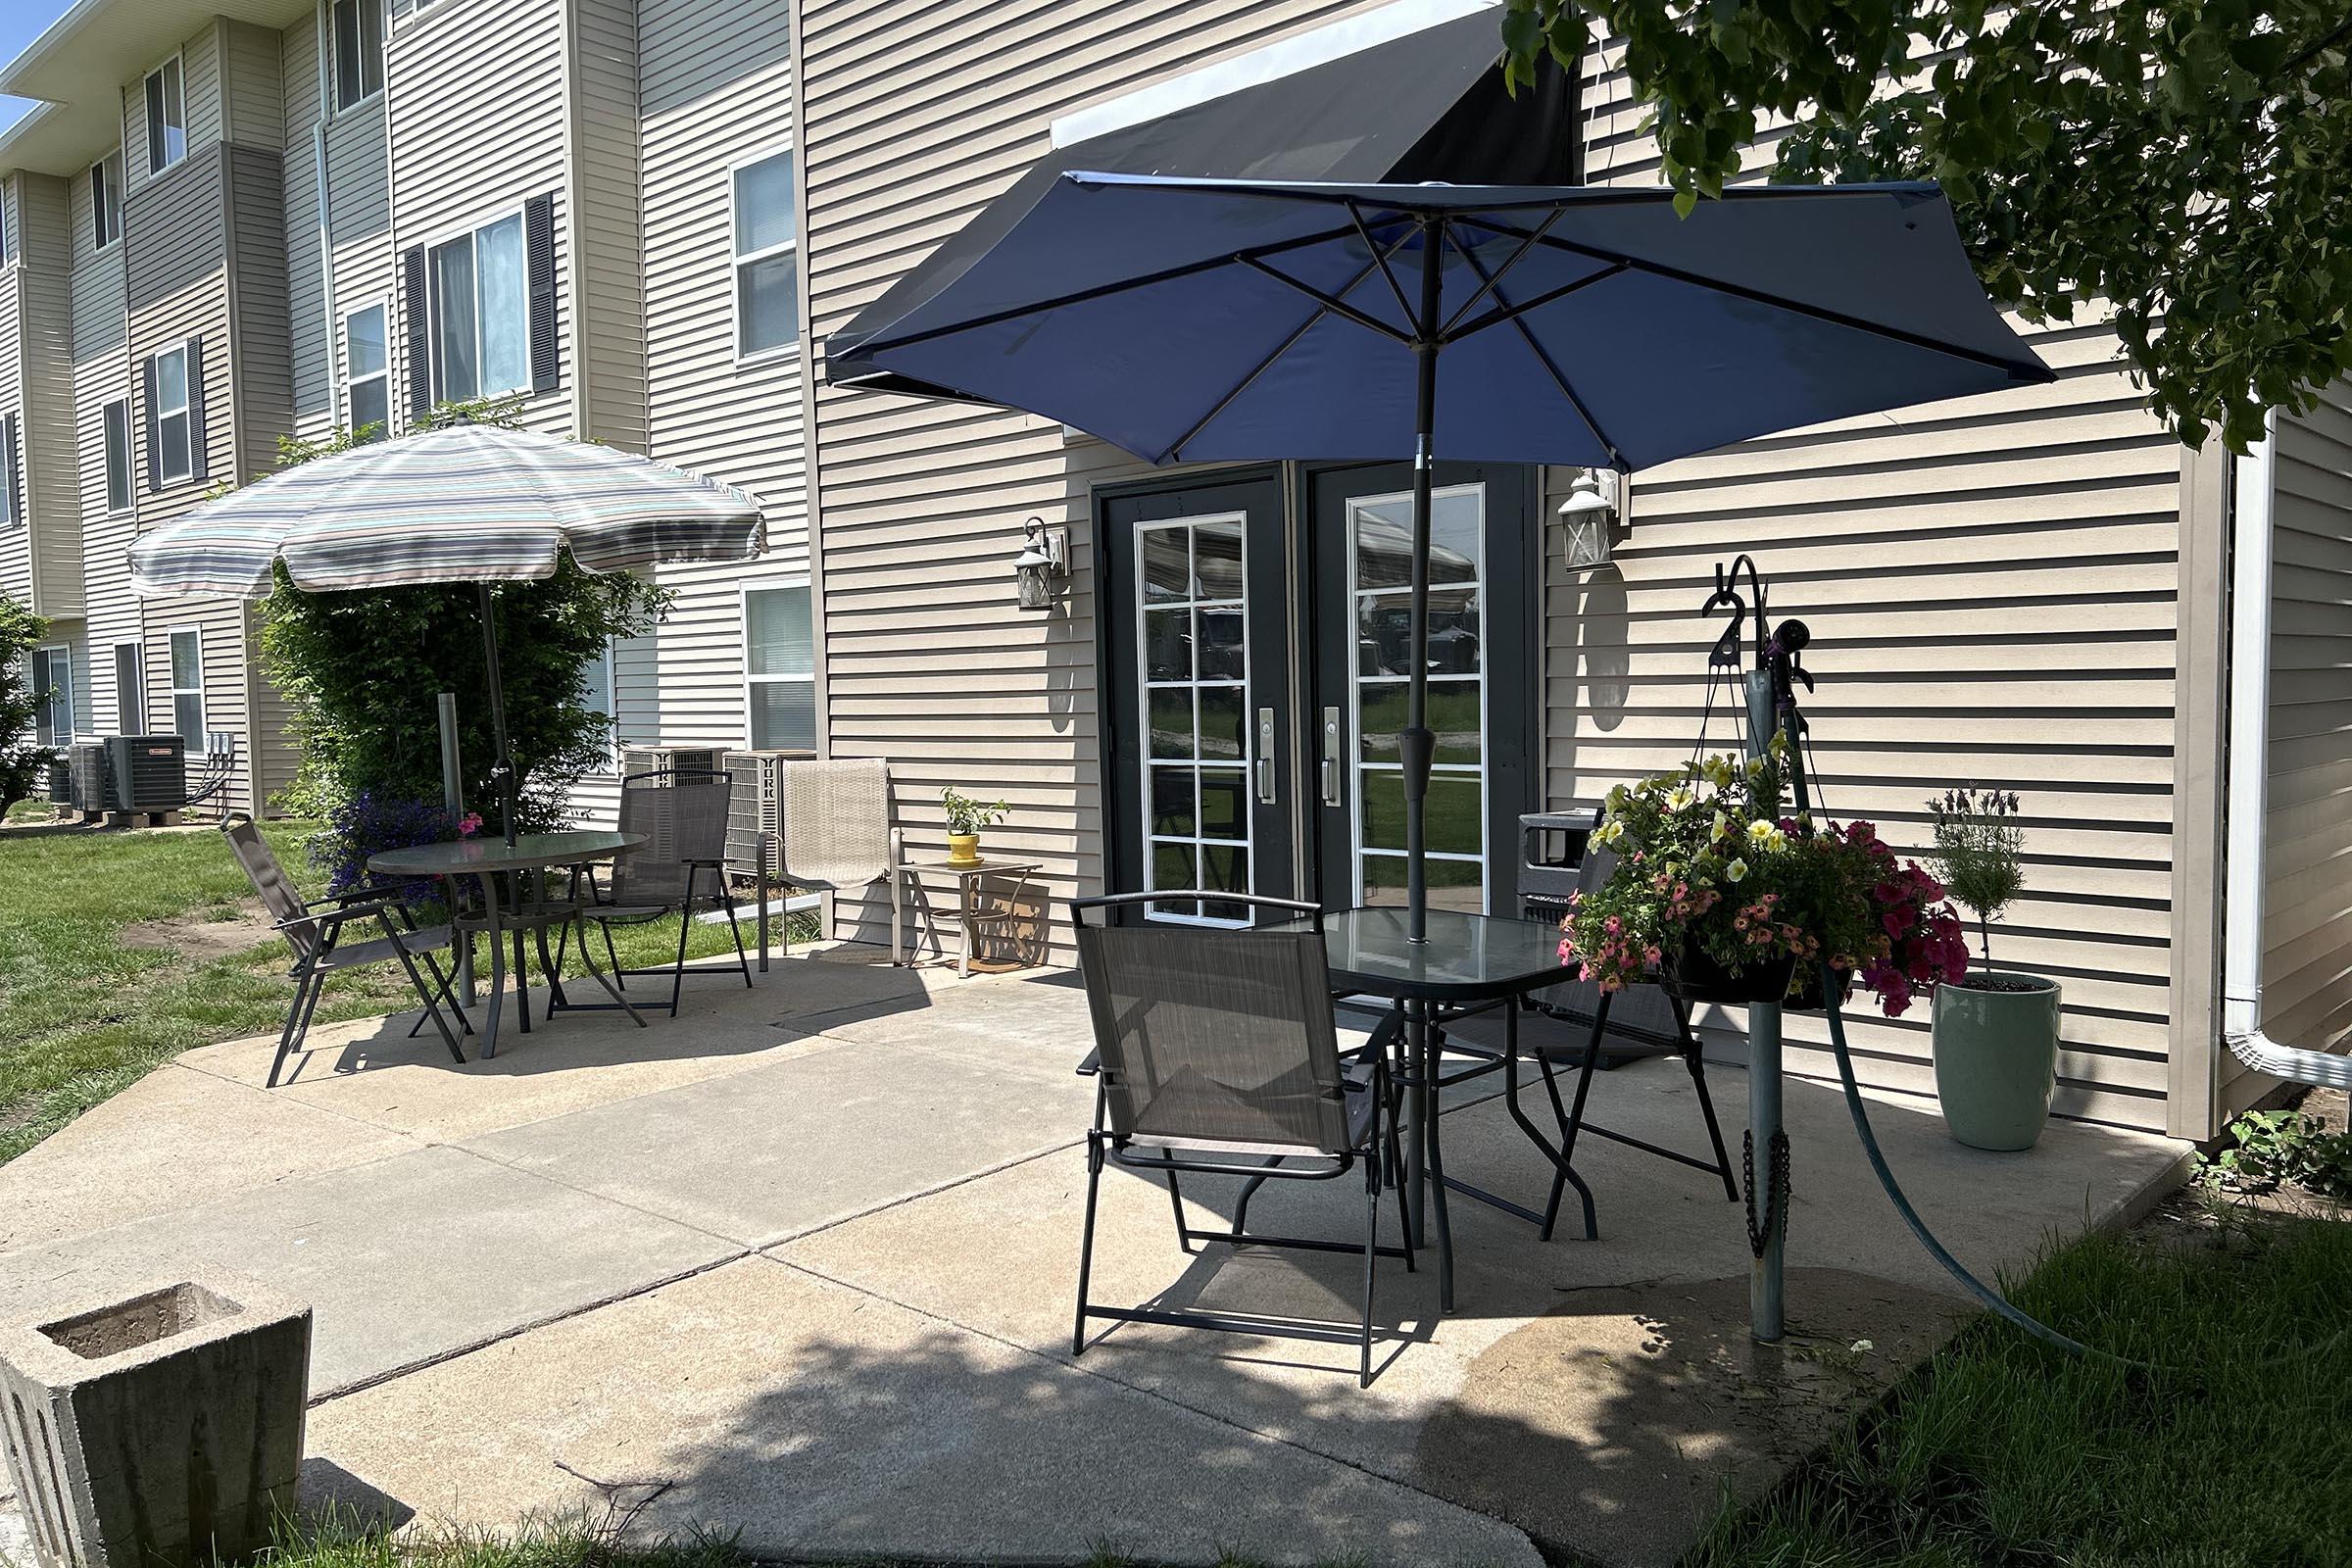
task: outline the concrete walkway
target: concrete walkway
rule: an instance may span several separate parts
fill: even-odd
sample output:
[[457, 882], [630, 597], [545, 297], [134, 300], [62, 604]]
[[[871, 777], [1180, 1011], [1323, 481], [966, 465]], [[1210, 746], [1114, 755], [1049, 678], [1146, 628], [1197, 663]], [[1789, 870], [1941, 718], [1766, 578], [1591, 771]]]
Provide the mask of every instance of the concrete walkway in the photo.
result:
[[[525, 1514], [604, 1507], [610, 1487], [670, 1482], [645, 1518], [653, 1528], [737, 1530], [755, 1555], [1056, 1562], [1106, 1544], [1148, 1560], [1506, 1564], [1672, 1562], [1731, 1486], [1751, 1496], [1966, 1315], [1870, 1179], [1835, 1091], [1792, 1082], [1791, 1340], [1766, 1350], [1745, 1338], [1746, 1250], [1740, 1210], [1707, 1176], [1594, 1139], [1578, 1155], [1599, 1202], [1602, 1239], [1544, 1245], [1508, 1216], [1456, 1201], [1460, 1311], [1438, 1314], [1433, 1272], [1383, 1264], [1375, 1386], [1356, 1390], [1349, 1348], [1127, 1326], [1070, 1356], [1069, 1327], [1091, 1088], [1070, 1070], [1087, 1046], [1083, 999], [1064, 973], [972, 979], [877, 963], [874, 949], [845, 948], [784, 958], [754, 990], [702, 979], [674, 1024], [573, 1014], [461, 1068], [400, 1019], [319, 1030], [292, 1084], [262, 1091], [272, 1040], [194, 1051], [0, 1171], [0, 1315], [28, 1320], [207, 1264], [261, 1277], [317, 1306], [309, 1477], [315, 1494], [426, 1523], [507, 1524]], [[1950, 1143], [1930, 1106], [1906, 1100], [1873, 1111], [1894, 1167], [1958, 1254], [1985, 1270], [2024, 1263], [2045, 1237], [2132, 1212], [2169, 1182], [2180, 1145], [2065, 1124], [2027, 1156], [1981, 1155]], [[1348, 1319], [1360, 1262], [1174, 1247], [1163, 1187], [1107, 1176], [1096, 1267], [1100, 1298]], [[1598, 1079], [1593, 1119], [1656, 1141], [1703, 1148], [1685, 1073], [1651, 1061]], [[1447, 1116], [1448, 1170], [1535, 1202], [1545, 1167], [1491, 1102]], [[1351, 1235], [1361, 1190], [1349, 1182], [1261, 1195], [1253, 1223]], [[1711, 1074], [1736, 1145], [1745, 1084], [1729, 1066]]]

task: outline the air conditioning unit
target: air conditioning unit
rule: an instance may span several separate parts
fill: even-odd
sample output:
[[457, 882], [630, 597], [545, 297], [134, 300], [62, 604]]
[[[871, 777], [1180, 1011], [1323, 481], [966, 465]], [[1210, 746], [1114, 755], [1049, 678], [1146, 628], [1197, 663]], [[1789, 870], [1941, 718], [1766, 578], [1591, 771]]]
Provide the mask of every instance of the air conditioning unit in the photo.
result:
[[187, 802], [184, 738], [176, 734], [109, 737], [106, 743], [112, 787], [110, 808], [132, 811], [164, 811], [180, 809]]
[[722, 767], [723, 749], [712, 747], [629, 747], [623, 751], [622, 775], [624, 779], [641, 773], [661, 771], [719, 771]]
[[67, 769], [71, 777], [72, 805], [82, 813], [96, 813], [110, 809], [108, 741], [89, 741], [73, 743], [68, 755]]
[[724, 754], [724, 770], [730, 775], [731, 791], [725, 852], [728, 867], [750, 874], [759, 870], [760, 835], [774, 837], [781, 835], [782, 800], [782, 768], [789, 760], [806, 760], [808, 753], [780, 751], [729, 751]]
[[70, 759], [51, 762], [47, 768], [47, 787], [46, 798], [50, 804], [71, 807], [74, 803], [72, 767]]

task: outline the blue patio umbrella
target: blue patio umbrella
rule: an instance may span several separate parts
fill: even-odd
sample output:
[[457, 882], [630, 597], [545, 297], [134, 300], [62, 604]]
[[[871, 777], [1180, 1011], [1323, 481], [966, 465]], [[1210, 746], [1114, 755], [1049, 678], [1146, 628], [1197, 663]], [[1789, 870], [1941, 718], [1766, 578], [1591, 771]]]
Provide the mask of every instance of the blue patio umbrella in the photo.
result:
[[1664, 189], [1303, 183], [1066, 172], [988, 245], [911, 278], [828, 340], [828, 375], [837, 384], [909, 385], [1049, 416], [1152, 462], [1299, 459], [1414, 461], [1409, 704], [1398, 751], [1404, 764], [1409, 934], [1426, 937], [1424, 808], [1433, 744], [1427, 721], [1430, 499], [1435, 459], [1640, 468], [1765, 433], [1889, 408], [2054, 379], [1982, 292], [1939, 190], [1927, 184], [1742, 188], [1678, 217]]

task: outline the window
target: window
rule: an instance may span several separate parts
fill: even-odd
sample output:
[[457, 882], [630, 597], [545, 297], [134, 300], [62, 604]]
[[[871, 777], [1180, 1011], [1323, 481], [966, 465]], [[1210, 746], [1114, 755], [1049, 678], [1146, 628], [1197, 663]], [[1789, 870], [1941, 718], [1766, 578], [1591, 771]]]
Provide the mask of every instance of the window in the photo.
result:
[[183, 159], [187, 151], [186, 125], [181, 60], [176, 55], [146, 76], [145, 88], [147, 112], [148, 165], [150, 175], [159, 174]]
[[36, 648], [31, 654], [30, 694], [40, 704], [35, 712], [36, 745], [44, 747], [70, 745], [74, 738], [73, 679], [70, 649], [64, 647]]
[[433, 383], [437, 399], [448, 401], [499, 396], [527, 389], [531, 383], [528, 302], [522, 218], [518, 213], [430, 249], [428, 266], [431, 295]]
[[125, 512], [132, 506], [129, 402], [124, 398], [108, 404], [103, 408], [106, 506], [110, 514]]
[[796, 345], [799, 337], [797, 233], [794, 206], [795, 176], [793, 154], [788, 150], [737, 168], [733, 172], [733, 238], [738, 357], [749, 358]]
[[95, 248], [104, 249], [122, 237], [122, 155], [120, 148], [90, 168], [93, 220], [93, 243]]
[[383, 0], [333, 0], [333, 40], [335, 74], [335, 106], [338, 111], [349, 108], [379, 92], [382, 84]]
[[814, 662], [809, 588], [804, 585], [746, 591], [744, 598], [748, 728], [752, 749], [815, 750]]
[[378, 304], [351, 313], [344, 320], [347, 424], [355, 439], [374, 440], [388, 433], [390, 416], [387, 322], [386, 307]]
[[0, 526], [13, 526], [25, 520], [20, 510], [18, 492], [21, 469], [19, 416], [15, 412], [0, 416]]
[[[612, 719], [616, 717], [612, 648], [609, 644], [581, 666], [577, 704], [585, 710]], [[617, 760], [617, 725], [608, 727], [605, 738], [612, 751], [608, 754], [611, 760]]]
[[113, 659], [117, 703], [117, 732], [124, 734], [143, 734], [145, 726], [143, 692], [143, 645], [134, 641], [114, 644]]
[[189, 756], [201, 755], [205, 745], [206, 727], [205, 723], [201, 633], [192, 628], [170, 632], [171, 676], [174, 731], [184, 739]]
[[155, 356], [153, 417], [157, 449], [152, 460], [156, 476], [163, 482], [183, 481], [193, 476], [187, 348], [183, 346]]

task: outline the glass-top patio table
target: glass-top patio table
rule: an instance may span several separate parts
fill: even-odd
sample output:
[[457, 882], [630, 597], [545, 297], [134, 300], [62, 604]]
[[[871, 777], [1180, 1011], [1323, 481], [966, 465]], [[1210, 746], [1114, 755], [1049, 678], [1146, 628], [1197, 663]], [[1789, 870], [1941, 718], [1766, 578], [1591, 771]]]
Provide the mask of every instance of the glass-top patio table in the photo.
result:
[[[601, 829], [519, 835], [512, 846], [499, 837], [458, 840], [378, 853], [368, 859], [368, 870], [386, 878], [436, 878], [448, 886], [452, 924], [461, 937], [477, 930], [486, 933], [493, 967], [480, 1055], [494, 1056], [507, 973], [505, 943], [511, 934], [518, 1018], [524, 1034], [531, 1030], [523, 962], [523, 931], [532, 931], [549, 989], [548, 1013], [569, 1005], [563, 992], [559, 961], [550, 956], [546, 932], [558, 926], [578, 937], [582, 960], [615, 1004], [641, 1028], [647, 1026], [612, 980], [595, 965], [583, 924], [583, 904], [569, 885], [560, 894], [553, 891], [550, 871], [574, 869], [634, 851], [647, 842], [647, 835]], [[460, 895], [462, 882], [471, 882], [479, 904], [470, 904]]]
[[[1536, 1221], [1542, 1217], [1444, 1174], [1438, 1096], [1444, 1087], [1494, 1071], [1516, 1071], [1518, 998], [1562, 981], [1558, 929], [1550, 923], [1433, 908], [1428, 913], [1428, 941], [1416, 944], [1408, 939], [1403, 908], [1367, 906], [1327, 914], [1320, 920], [1335, 991], [1383, 997], [1406, 1009], [1408, 1026], [1399, 1080], [1407, 1089], [1404, 1222], [1416, 1245], [1423, 1237], [1425, 1216], [1434, 1222], [1442, 1308], [1453, 1309], [1453, 1275], [1446, 1195], [1449, 1188]], [[1442, 1070], [1443, 1022], [1501, 1004], [1506, 1043], [1501, 1053], [1447, 1076]], [[1505, 1097], [1513, 1119], [1590, 1202], [1590, 1192], [1554, 1147], [1524, 1117], [1513, 1095]], [[1283, 929], [1311, 930], [1316, 922], [1301, 920]]]

